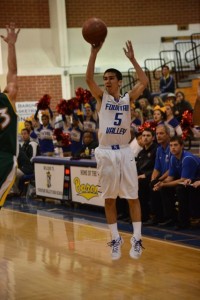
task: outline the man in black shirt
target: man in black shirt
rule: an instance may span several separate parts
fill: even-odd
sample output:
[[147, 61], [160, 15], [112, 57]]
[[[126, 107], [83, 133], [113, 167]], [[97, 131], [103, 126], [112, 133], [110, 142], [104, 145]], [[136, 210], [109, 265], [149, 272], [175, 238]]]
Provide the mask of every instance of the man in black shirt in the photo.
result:
[[150, 208], [150, 184], [152, 172], [154, 168], [155, 160], [156, 155], [157, 145], [154, 141], [154, 132], [150, 129], [148, 128], [143, 131], [142, 136], [143, 143], [144, 145], [143, 149], [139, 152], [136, 162], [138, 174], [139, 188], [139, 198], [141, 207], [142, 215], [142, 220], [143, 222], [148, 220], [151, 209]]

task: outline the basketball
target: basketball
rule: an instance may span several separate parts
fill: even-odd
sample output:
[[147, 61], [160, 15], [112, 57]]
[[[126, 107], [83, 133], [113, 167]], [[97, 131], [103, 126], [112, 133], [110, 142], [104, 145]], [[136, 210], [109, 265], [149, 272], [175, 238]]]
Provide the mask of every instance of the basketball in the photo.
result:
[[106, 25], [101, 19], [93, 17], [85, 21], [82, 27], [82, 33], [83, 37], [86, 41], [94, 46], [98, 46], [102, 41], [103, 43], [107, 35], [107, 27]]

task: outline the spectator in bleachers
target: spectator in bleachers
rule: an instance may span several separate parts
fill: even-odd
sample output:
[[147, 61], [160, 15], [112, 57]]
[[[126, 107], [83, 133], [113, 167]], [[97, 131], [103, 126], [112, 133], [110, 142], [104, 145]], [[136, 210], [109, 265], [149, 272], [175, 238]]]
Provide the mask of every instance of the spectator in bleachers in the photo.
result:
[[163, 102], [161, 97], [157, 96], [155, 96], [153, 97], [153, 101], [152, 108], [153, 108], [158, 105], [161, 107], [165, 106], [164, 105], [164, 102]]
[[156, 157], [155, 162], [154, 169], [152, 173], [150, 186], [152, 195], [151, 196], [151, 203], [152, 215], [150, 219], [146, 222], [145, 221], [145, 225], [152, 225], [156, 224], [161, 223], [164, 221], [164, 214], [162, 200], [162, 196], [163, 196], [159, 191], [155, 190], [155, 187], [157, 183], [164, 180], [168, 175], [169, 164], [170, 158], [170, 151], [169, 144], [170, 136], [169, 129], [167, 126], [162, 124], [163, 125], [158, 125], [156, 128], [156, 136], [157, 142], [159, 145], [156, 152]]
[[38, 136], [34, 130], [34, 127], [33, 126], [31, 117], [29, 118], [27, 118], [24, 122], [24, 127], [29, 130], [30, 134], [30, 139], [36, 142], [38, 142]]
[[139, 104], [139, 107], [142, 113], [143, 117], [143, 121], [149, 120], [152, 119], [153, 113], [153, 109], [146, 98], [142, 98], [138, 100]]
[[[170, 139], [170, 149], [172, 156], [170, 160], [169, 171], [168, 176], [161, 182], [157, 183], [155, 190], [161, 190], [164, 188], [175, 188], [176, 192], [176, 196], [178, 201], [178, 225], [177, 223], [178, 228], [188, 228], [190, 225], [190, 207], [191, 203], [189, 200], [189, 191], [184, 184], [186, 180], [191, 180], [191, 182], [195, 180], [200, 177], [200, 158], [187, 151], [184, 150], [184, 146], [183, 139], [177, 136], [175, 136]], [[171, 197], [168, 194], [165, 205], [167, 207], [172, 207]], [[174, 210], [175, 208], [175, 202], [174, 204]]]
[[170, 75], [170, 70], [168, 66], [167, 65], [163, 65], [162, 68], [162, 75], [160, 79], [160, 83], [159, 85], [160, 91], [158, 92], [152, 93], [152, 97], [157, 96], [161, 97], [164, 102], [168, 93], [175, 93], [175, 83], [174, 79], [172, 75]]
[[143, 121], [143, 116], [141, 110], [139, 108], [135, 108], [135, 105], [133, 104], [131, 104], [131, 132], [132, 140], [135, 136], [135, 133], [139, 132], [138, 131], [138, 127], [142, 125]]
[[154, 131], [149, 128], [146, 128], [142, 133], [142, 139], [144, 146], [142, 150], [139, 153], [136, 160], [136, 164], [137, 168], [139, 185], [139, 198], [141, 206], [142, 218], [142, 222], [147, 221], [150, 217], [150, 211], [151, 213], [150, 204], [150, 184], [152, 172], [154, 168], [155, 160], [156, 155], [157, 143], [154, 142]]
[[87, 158], [92, 156], [90, 155], [94, 155], [94, 153], [92, 153], [92, 149], [93, 151], [97, 146], [98, 148], [98, 143], [95, 139], [94, 141], [94, 137], [92, 133], [93, 132], [87, 131], [86, 130], [83, 134], [83, 144], [80, 150], [79, 150], [75, 153], [74, 157], [78, 157]]
[[165, 102], [166, 114], [166, 119], [165, 124], [169, 127], [170, 133], [170, 137], [174, 136], [175, 135], [182, 136], [183, 132], [181, 127], [177, 119], [175, 118], [174, 113], [174, 106], [173, 102], [169, 101], [167, 101]]
[[187, 110], [189, 111], [193, 111], [192, 104], [191, 106], [190, 102], [185, 99], [185, 96], [183, 92], [179, 91], [176, 93], [176, 97], [174, 109], [174, 114], [178, 121], [181, 122], [182, 117], [183, 113]]
[[165, 96], [166, 97], [168, 93], [174, 93], [175, 91], [175, 83], [174, 79], [172, 75], [170, 75], [170, 71], [168, 66], [167, 65], [163, 65], [165, 66], [162, 66], [162, 77], [160, 79], [160, 93], [161, 91], [160, 97], [165, 100]]
[[165, 107], [161, 107], [157, 105], [157, 106], [154, 107], [153, 114], [153, 121], [155, 122], [156, 126], [163, 124], [164, 124], [164, 121], [166, 116], [165, 111]]

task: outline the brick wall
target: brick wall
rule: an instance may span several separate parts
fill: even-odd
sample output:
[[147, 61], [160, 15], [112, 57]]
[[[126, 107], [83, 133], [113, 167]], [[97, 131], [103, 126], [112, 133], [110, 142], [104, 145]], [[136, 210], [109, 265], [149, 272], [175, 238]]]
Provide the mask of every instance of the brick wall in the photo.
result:
[[54, 111], [57, 103], [62, 97], [61, 86], [61, 77], [59, 76], [22, 76], [18, 78], [19, 88], [17, 99], [17, 101], [33, 101], [31, 100], [37, 101], [45, 94], [49, 94], [51, 97], [51, 107]]
[[78, 0], [66, 0], [66, 6], [68, 27], [81, 27], [83, 23], [87, 18], [95, 16], [101, 18], [109, 27], [124, 26], [139, 26], [162, 25], [167, 25], [176, 24], [180, 25], [185, 24], [195, 24], [200, 22], [200, 9], [199, 0], [175, 0], [171, 1], [167, 0], [123, 0], [125, 1], [117, 0], [109, 0], [111, 1], [103, 0], [86, 0], [82, 1]]
[[6, 24], [7, 24], [12, 21], [16, 23], [18, 28], [49, 28], [50, 26], [49, 11], [48, 0], [8, 0], [10, 1], [4, 0], [0, 0], [0, 11], [1, 15], [0, 20], [0, 28], [4, 28]]
[[[81, 27], [84, 21], [88, 18], [94, 16], [101, 18], [106, 22], [108, 27], [125, 26], [151, 26], [149, 25], [194, 24], [199, 23], [200, 17], [200, 9], [199, 0], [175, 0], [171, 1], [167, 0], [123, 0], [125, 1], [117, 0], [100, 0], [86, 0], [82, 1], [78, 0], [66, 0], [67, 24], [68, 27]], [[0, 28], [4, 28], [5, 24], [14, 20], [18, 27], [23, 28], [49, 28], [50, 26], [49, 11], [48, 0], [0, 0], [0, 7], [1, 16], [0, 21]]]

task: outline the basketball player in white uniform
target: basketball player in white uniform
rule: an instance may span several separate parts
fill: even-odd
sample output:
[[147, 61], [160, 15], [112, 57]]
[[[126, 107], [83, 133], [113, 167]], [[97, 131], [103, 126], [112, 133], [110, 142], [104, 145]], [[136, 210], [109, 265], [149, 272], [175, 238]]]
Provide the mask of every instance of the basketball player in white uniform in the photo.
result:
[[132, 90], [127, 93], [123, 96], [120, 95], [120, 88], [122, 84], [122, 75], [117, 69], [110, 69], [106, 70], [103, 77], [104, 81], [105, 91], [100, 88], [94, 80], [94, 71], [96, 58], [98, 53], [102, 46], [102, 44], [97, 47], [91, 47], [91, 51], [86, 74], [86, 81], [91, 92], [97, 101], [97, 109], [99, 116], [99, 147], [95, 149], [95, 154], [99, 176], [99, 182], [101, 189], [101, 194], [105, 201], [105, 210], [107, 222], [110, 230], [112, 239], [110, 243], [112, 259], [115, 260], [121, 258], [121, 245], [124, 243], [122, 237], [120, 237], [117, 226], [117, 219], [116, 200], [117, 196], [128, 199], [130, 214], [133, 226], [133, 235], [131, 239], [131, 248], [129, 253], [132, 258], [138, 259], [142, 253], [141, 232], [141, 214], [140, 205], [138, 197], [138, 182], [134, 156], [129, 144], [130, 138], [130, 126], [131, 120], [130, 105], [132, 101], [136, 100], [148, 84], [148, 78], [136, 61], [131, 41], [127, 41], [124, 49], [124, 53], [130, 61], [135, 69], [139, 80]]

